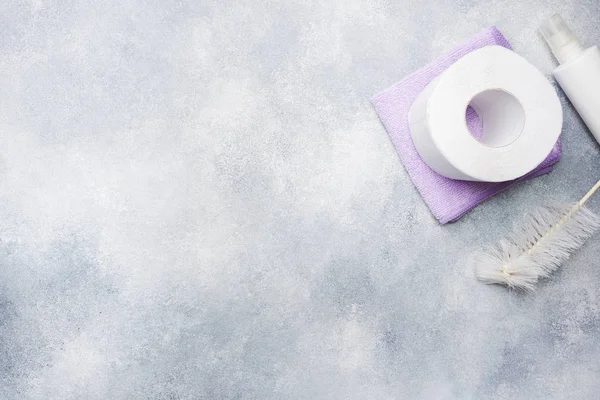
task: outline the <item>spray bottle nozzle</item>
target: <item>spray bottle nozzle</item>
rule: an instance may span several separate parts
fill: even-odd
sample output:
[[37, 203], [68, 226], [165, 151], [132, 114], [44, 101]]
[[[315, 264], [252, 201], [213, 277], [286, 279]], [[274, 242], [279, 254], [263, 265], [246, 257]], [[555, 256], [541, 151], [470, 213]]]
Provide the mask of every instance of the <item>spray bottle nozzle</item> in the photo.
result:
[[562, 64], [571, 60], [577, 56], [584, 50], [582, 45], [578, 38], [573, 34], [565, 22], [559, 14], [555, 14], [550, 18], [542, 22], [539, 29], [544, 38], [550, 47], [554, 55], [561, 65]]

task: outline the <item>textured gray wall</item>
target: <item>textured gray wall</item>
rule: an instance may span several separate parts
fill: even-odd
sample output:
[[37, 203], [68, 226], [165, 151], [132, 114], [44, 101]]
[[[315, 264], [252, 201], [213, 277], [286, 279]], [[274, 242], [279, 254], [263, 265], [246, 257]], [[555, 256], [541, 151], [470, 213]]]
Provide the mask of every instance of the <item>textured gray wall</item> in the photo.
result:
[[[512, 188], [450, 226], [436, 224], [406, 174], [368, 101], [370, 96], [489, 25], [497, 25], [520, 53], [548, 75], [555, 64], [535, 29], [539, 21], [559, 11], [588, 44], [600, 42], [598, 1], [404, 1], [375, 0], [315, 1], [83, 1], [4, 0], [0, 6], [0, 399], [594, 399], [600, 398], [600, 238], [596, 237], [532, 297], [478, 284], [466, 264], [471, 252], [500, 238], [527, 211], [544, 202], [577, 200], [600, 176], [600, 150], [565, 99], [564, 157], [552, 174]], [[600, 213], [600, 200], [590, 206]]]

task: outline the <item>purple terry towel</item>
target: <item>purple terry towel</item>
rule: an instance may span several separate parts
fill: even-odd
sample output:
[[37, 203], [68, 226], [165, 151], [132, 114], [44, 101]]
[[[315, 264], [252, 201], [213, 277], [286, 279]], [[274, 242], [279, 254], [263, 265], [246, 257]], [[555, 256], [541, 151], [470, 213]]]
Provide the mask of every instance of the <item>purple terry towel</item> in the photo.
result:
[[[372, 98], [372, 103], [391, 139], [401, 160], [413, 182], [436, 219], [443, 224], [457, 220], [480, 203], [510, 186], [514, 183], [535, 177], [550, 172], [553, 165], [561, 158], [561, 144], [559, 140], [545, 161], [533, 171], [514, 181], [494, 183], [453, 180], [440, 175], [430, 169], [417, 153], [411, 138], [408, 121], [408, 113], [414, 101], [429, 82], [464, 55], [487, 45], [498, 45], [511, 49], [510, 45], [498, 29], [491, 27], [452, 51], [404, 78], [399, 82]], [[481, 134], [481, 123], [476, 113], [470, 107], [466, 113], [467, 123], [475, 137]]]

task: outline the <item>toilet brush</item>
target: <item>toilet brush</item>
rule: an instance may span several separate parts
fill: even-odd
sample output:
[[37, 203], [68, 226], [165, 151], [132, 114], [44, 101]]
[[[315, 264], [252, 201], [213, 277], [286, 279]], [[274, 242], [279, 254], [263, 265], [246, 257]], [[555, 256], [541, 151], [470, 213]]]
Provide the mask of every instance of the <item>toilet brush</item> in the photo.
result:
[[490, 251], [477, 254], [474, 259], [476, 277], [481, 281], [487, 284], [501, 284], [513, 289], [532, 292], [539, 278], [547, 277], [561, 266], [564, 261], [600, 228], [600, 216], [587, 209], [584, 205], [600, 188], [599, 180], [580, 201], [574, 204], [541, 207], [527, 217], [523, 224], [517, 227], [510, 236], [502, 240]]

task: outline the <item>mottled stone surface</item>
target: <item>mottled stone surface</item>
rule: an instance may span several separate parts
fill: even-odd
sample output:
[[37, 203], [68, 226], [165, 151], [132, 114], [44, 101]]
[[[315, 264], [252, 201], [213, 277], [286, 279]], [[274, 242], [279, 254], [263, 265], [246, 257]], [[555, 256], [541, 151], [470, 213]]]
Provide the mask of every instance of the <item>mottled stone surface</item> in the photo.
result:
[[[407, 1], [369, 0], [323, 1], [82, 1], [7, 0], [0, 3], [0, 399], [596, 399], [600, 397], [600, 237], [593, 238], [556, 276], [542, 284], [536, 296], [525, 296], [478, 284], [467, 264], [471, 253], [503, 236], [525, 212], [544, 202], [577, 200], [600, 176], [600, 149], [565, 98], [564, 157], [552, 174], [517, 186], [482, 205], [455, 224], [441, 227], [434, 221], [407, 176], [369, 102], [369, 97], [487, 26], [496, 25], [520, 53], [549, 75], [555, 63], [535, 29], [538, 22], [558, 11], [588, 43], [600, 43], [598, 1]], [[600, 200], [589, 205], [600, 213]]]

